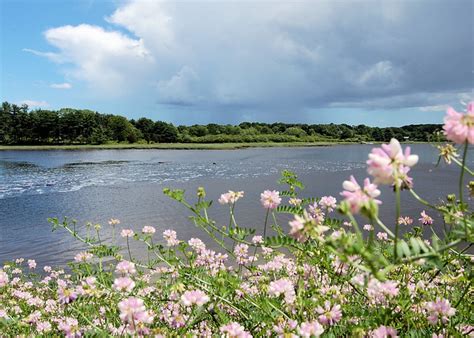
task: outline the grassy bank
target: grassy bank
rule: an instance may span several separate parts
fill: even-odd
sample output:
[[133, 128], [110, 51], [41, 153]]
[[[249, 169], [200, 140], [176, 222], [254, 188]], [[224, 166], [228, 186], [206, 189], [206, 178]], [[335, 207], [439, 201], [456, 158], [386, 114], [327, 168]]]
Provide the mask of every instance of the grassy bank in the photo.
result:
[[78, 150], [101, 149], [180, 149], [187, 150], [191, 149], [202, 150], [216, 150], [239, 149], [255, 147], [308, 147], [327, 146], [339, 144], [349, 144], [349, 142], [265, 142], [257, 142], [253, 143], [171, 143], [135, 144], [124, 144], [120, 143], [96, 145], [12, 145], [4, 146], [0, 145], [0, 151], [11, 150]]

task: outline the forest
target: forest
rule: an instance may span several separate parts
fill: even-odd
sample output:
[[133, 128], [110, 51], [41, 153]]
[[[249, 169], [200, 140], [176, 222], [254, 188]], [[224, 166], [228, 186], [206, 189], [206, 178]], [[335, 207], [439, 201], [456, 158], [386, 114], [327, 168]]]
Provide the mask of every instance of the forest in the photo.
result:
[[53, 145], [127, 143], [187, 143], [296, 142], [340, 141], [353, 142], [386, 142], [393, 138], [401, 140], [422, 142], [438, 140], [441, 136], [442, 124], [432, 124], [407, 125], [402, 127], [371, 127], [364, 125], [353, 126], [345, 124], [302, 124], [243, 122], [238, 125], [221, 125], [212, 123], [205, 125], [178, 126], [162, 121], [156, 121], [143, 117], [136, 120], [117, 115], [101, 113], [85, 109], [64, 108], [59, 110], [31, 109], [26, 105], [19, 106], [3, 101], [0, 112], [0, 145]]

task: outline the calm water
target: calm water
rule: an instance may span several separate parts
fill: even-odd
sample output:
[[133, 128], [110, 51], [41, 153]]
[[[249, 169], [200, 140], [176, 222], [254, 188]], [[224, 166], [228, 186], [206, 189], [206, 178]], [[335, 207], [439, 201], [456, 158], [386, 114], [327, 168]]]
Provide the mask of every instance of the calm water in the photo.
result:
[[[340, 194], [342, 181], [352, 173], [361, 180], [365, 175], [365, 162], [372, 145], [352, 145], [346, 146], [311, 148], [263, 148], [240, 150], [207, 151], [167, 150], [98, 150], [76, 151], [0, 151], [0, 262], [17, 257], [34, 258], [41, 264], [63, 264], [72, 258], [75, 252], [83, 247], [62, 231], [52, 233], [46, 218], [67, 216], [78, 220], [80, 225], [90, 221], [108, 226], [107, 221], [111, 218], [120, 218], [122, 227], [131, 227], [139, 231], [143, 225], [153, 225], [160, 230], [174, 227], [181, 239], [204, 235], [189, 222], [185, 209], [162, 194], [162, 189], [166, 187], [186, 189], [191, 196], [199, 185], [207, 188], [209, 198], [216, 200], [220, 193], [229, 190], [245, 190], [245, 198], [237, 205], [238, 222], [242, 225], [261, 228], [264, 214], [258, 203], [260, 192], [266, 189], [278, 189], [277, 180], [282, 170], [289, 169], [298, 173], [307, 186], [303, 195]], [[455, 167], [435, 166], [436, 152], [430, 145], [413, 145], [413, 151], [420, 155], [420, 162], [413, 171], [416, 190], [427, 199], [433, 201], [437, 198], [455, 190], [458, 172]], [[388, 188], [382, 190], [385, 203], [381, 210], [382, 216], [393, 217], [392, 205], [393, 195]], [[407, 194], [403, 202], [404, 214], [416, 217], [421, 209]], [[210, 214], [223, 224], [227, 221], [227, 208], [215, 203]], [[143, 249], [134, 246], [134, 251], [139, 255], [143, 255]]]

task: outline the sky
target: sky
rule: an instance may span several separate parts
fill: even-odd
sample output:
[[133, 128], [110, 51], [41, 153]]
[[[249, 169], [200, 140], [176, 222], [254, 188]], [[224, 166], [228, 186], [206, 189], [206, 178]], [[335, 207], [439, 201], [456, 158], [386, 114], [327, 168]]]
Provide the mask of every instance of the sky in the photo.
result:
[[0, 100], [19, 104], [26, 103], [32, 108], [57, 109], [64, 107], [81, 108], [122, 115], [132, 118], [147, 117], [179, 124], [238, 123], [245, 121], [303, 123], [330, 123], [365, 124], [373, 126], [397, 126], [415, 123], [441, 123], [447, 104], [459, 110], [473, 98], [473, 66], [474, 54], [473, 1], [469, 0], [344, 0], [276, 1], [254, 0], [227, 1], [115, 0], [0, 0], [1, 23]]

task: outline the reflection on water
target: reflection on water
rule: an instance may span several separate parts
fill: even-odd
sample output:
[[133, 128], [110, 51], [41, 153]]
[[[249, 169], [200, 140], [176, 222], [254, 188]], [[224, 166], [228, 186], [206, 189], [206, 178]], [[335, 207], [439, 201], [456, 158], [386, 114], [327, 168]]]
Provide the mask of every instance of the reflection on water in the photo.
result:
[[[203, 235], [189, 221], [183, 208], [171, 201], [161, 193], [163, 187], [183, 188], [192, 191], [201, 185], [206, 187], [209, 197], [216, 200], [220, 193], [229, 189], [246, 191], [246, 196], [238, 205], [238, 220], [242, 225], [260, 228], [263, 216], [258, 200], [259, 193], [268, 188], [278, 188], [276, 182], [281, 171], [285, 169], [293, 170], [299, 174], [307, 186], [304, 194], [308, 196], [330, 194], [337, 196], [341, 188], [341, 182], [353, 172], [359, 179], [365, 176], [365, 161], [372, 146], [366, 145], [309, 148], [269, 148], [219, 151], [183, 150], [105, 150], [71, 151], [10, 151], [0, 152], [0, 261], [20, 256], [35, 257], [43, 264], [62, 264], [73, 256], [72, 252], [83, 247], [61, 232], [51, 233], [47, 218], [69, 216], [79, 220], [79, 224], [89, 221], [102, 223], [106, 231], [107, 220], [113, 217], [121, 219], [123, 227], [131, 227], [139, 231], [143, 225], [154, 225], [160, 229], [175, 228], [182, 239]], [[457, 179], [455, 167], [435, 168], [436, 151], [430, 145], [413, 145], [414, 153], [420, 154], [420, 162], [413, 172], [416, 188], [430, 201], [453, 191]], [[393, 195], [388, 188], [383, 188], [384, 204], [381, 209], [382, 216], [393, 217], [391, 202]], [[211, 214], [223, 225], [227, 220], [227, 209], [218, 205], [213, 207]], [[406, 196], [404, 207], [405, 214], [416, 216], [420, 209]]]

